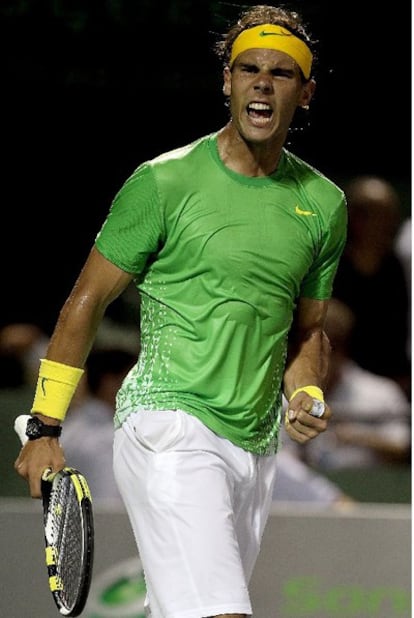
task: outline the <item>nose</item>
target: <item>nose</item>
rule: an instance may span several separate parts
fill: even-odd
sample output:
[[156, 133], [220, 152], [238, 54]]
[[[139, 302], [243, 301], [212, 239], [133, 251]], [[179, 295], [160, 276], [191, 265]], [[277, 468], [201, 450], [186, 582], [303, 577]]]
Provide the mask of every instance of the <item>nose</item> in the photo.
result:
[[270, 75], [260, 74], [258, 77], [256, 84], [254, 86], [254, 90], [257, 91], [267, 94], [273, 92], [273, 83]]

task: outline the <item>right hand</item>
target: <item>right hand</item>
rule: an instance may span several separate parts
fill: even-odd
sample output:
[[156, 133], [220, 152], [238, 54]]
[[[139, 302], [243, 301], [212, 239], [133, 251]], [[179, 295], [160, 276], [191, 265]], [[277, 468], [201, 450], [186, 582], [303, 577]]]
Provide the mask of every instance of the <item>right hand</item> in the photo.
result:
[[317, 417], [310, 414], [313, 406], [313, 398], [306, 392], [300, 390], [289, 403], [285, 416], [285, 427], [290, 438], [299, 443], [304, 444], [326, 430], [328, 425], [328, 421], [332, 415], [330, 407], [325, 403], [325, 412], [321, 417]]
[[26, 441], [13, 465], [18, 474], [28, 481], [31, 498], [41, 498], [41, 482], [44, 471], [48, 468], [53, 472], [57, 472], [65, 466], [65, 460], [64, 453], [58, 438], [43, 437], [36, 440]]

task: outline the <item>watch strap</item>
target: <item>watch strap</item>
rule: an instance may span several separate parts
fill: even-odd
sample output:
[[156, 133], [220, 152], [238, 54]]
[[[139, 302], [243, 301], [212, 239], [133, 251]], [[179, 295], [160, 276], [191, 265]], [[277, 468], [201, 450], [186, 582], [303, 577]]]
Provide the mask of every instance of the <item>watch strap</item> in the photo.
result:
[[42, 437], [52, 437], [56, 438], [60, 437], [62, 430], [62, 425], [49, 425], [45, 423], [35, 416], [31, 416], [27, 421], [26, 430], [26, 435], [29, 440], [34, 440], [38, 439]]

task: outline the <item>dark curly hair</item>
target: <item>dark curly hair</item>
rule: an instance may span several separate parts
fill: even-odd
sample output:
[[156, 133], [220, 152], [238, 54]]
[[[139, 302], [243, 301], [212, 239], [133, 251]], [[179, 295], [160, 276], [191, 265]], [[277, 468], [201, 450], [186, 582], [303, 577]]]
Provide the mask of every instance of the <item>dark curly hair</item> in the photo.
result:
[[241, 32], [246, 29], [267, 23], [281, 26], [287, 29], [308, 45], [315, 59], [315, 47], [316, 43], [307, 32], [301, 16], [294, 11], [289, 10], [283, 7], [276, 7], [268, 5], [256, 5], [245, 10], [241, 13], [236, 23], [235, 22], [216, 44], [214, 48], [215, 53], [225, 66], [229, 64], [233, 43]]

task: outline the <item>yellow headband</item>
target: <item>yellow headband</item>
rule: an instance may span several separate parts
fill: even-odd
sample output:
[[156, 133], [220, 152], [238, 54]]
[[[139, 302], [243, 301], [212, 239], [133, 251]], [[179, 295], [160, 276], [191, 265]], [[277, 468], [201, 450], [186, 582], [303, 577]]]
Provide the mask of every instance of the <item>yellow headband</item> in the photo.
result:
[[238, 36], [233, 43], [230, 61], [230, 68], [239, 54], [249, 49], [257, 48], [272, 49], [286, 53], [294, 59], [301, 69], [306, 79], [309, 79], [311, 73], [312, 59], [312, 54], [307, 44], [294, 35], [288, 30], [280, 26], [271, 24], [264, 24], [243, 30]]

